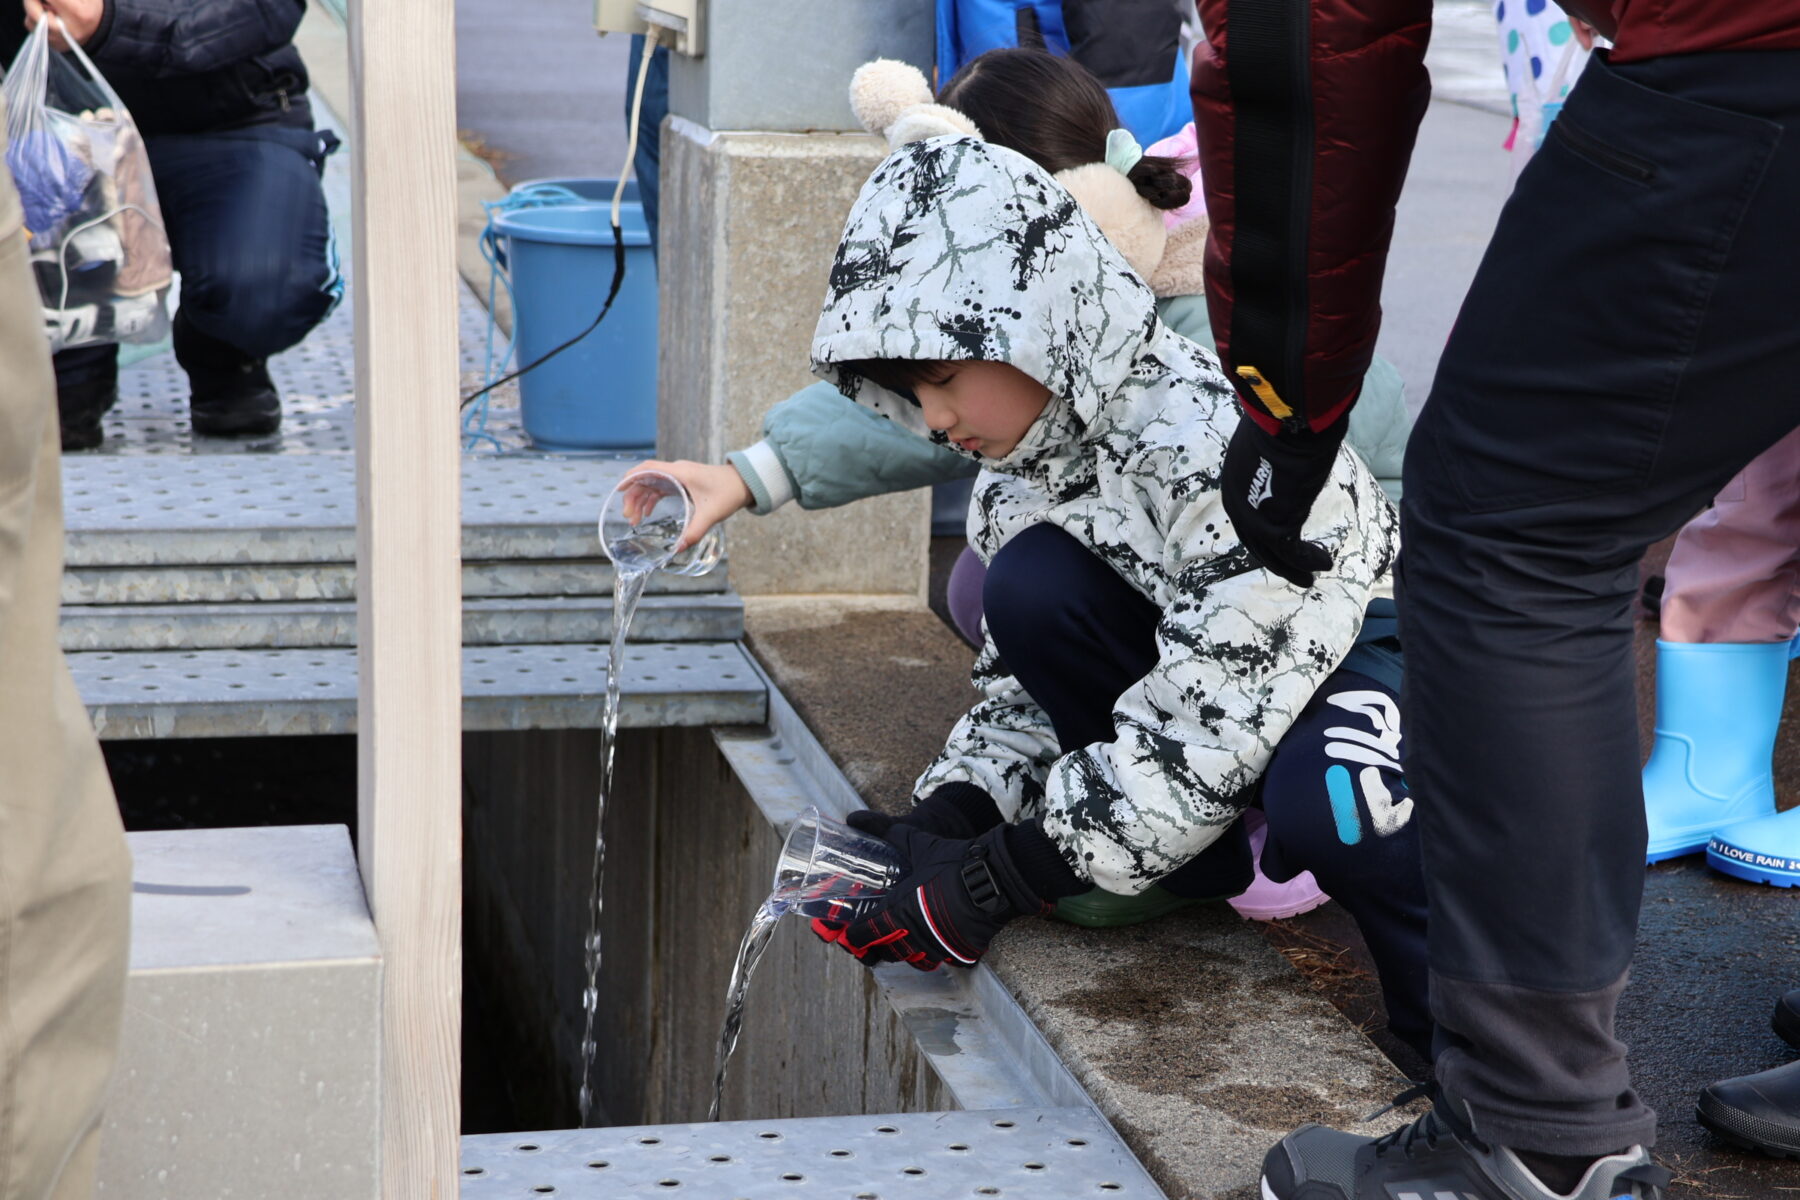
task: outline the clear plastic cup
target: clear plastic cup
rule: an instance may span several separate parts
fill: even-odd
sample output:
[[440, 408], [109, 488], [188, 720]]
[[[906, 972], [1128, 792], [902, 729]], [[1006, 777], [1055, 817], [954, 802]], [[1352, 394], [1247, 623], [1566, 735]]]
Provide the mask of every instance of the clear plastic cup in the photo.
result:
[[720, 527], [715, 526], [692, 546], [677, 553], [675, 548], [694, 511], [692, 498], [678, 479], [659, 471], [640, 471], [623, 479], [606, 500], [599, 519], [599, 536], [603, 549], [620, 571], [638, 575], [657, 569], [688, 576], [703, 575], [717, 565], [723, 551]]
[[774, 876], [772, 900], [786, 911], [836, 922], [850, 922], [864, 915], [903, 874], [906, 866], [898, 851], [887, 842], [821, 815], [817, 807], [809, 807], [792, 827], [782, 849]]

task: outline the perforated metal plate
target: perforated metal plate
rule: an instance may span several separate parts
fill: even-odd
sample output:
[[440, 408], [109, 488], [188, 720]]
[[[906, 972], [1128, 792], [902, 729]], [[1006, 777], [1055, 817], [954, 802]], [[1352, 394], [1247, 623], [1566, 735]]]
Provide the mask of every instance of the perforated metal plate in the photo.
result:
[[[223, 439], [194, 436], [188, 423], [188, 380], [165, 342], [120, 371], [119, 403], [105, 419], [106, 440], [98, 450], [73, 454], [70, 458], [212, 455], [307, 455], [350, 452], [354, 444], [354, 321], [350, 280], [352, 264], [349, 216], [351, 201], [350, 156], [347, 148], [327, 160], [323, 183], [345, 282], [344, 300], [301, 344], [269, 360], [270, 375], [282, 397], [283, 419], [280, 432], [263, 438]], [[482, 384], [488, 355], [486, 304], [465, 285], [458, 285], [461, 392], [466, 395]], [[516, 386], [497, 388], [488, 400], [490, 442], [481, 444], [476, 453], [535, 454], [521, 426]], [[312, 98], [316, 119], [348, 140], [316, 92]], [[493, 343], [495, 355], [505, 352], [505, 335], [497, 331]], [[445, 396], [447, 415], [456, 398]]]
[[[354, 433], [354, 320], [349, 279], [352, 265], [348, 217], [351, 201], [351, 157], [347, 147], [327, 160], [323, 185], [337, 238], [340, 268], [346, 280], [344, 300], [302, 343], [270, 360], [270, 373], [283, 399], [283, 427], [278, 434], [258, 439], [218, 439], [193, 436], [188, 423], [188, 386], [186, 376], [166, 347], [124, 367], [120, 372], [119, 403], [106, 419], [106, 439], [101, 449], [70, 457], [191, 454], [309, 454], [350, 451]], [[463, 371], [478, 372], [483, 360], [486, 314], [482, 303], [465, 287], [459, 287], [459, 336]], [[313, 95], [314, 111], [322, 127], [333, 127], [343, 137], [321, 97]], [[511, 433], [517, 424], [515, 411], [495, 410], [501, 430]]]
[[[341, 649], [314, 650], [238, 650], [78, 653], [67, 656], [75, 681], [102, 739], [331, 734], [354, 732], [356, 723], [356, 651]], [[597, 728], [604, 700], [607, 648], [598, 644], [472, 648], [463, 650], [464, 729]], [[620, 721], [624, 727], [702, 726], [761, 723], [766, 717], [766, 696], [761, 677], [738, 645], [690, 643], [633, 645], [627, 652]]]
[[1108, 1125], [1087, 1108], [1022, 1109], [734, 1122], [463, 1137], [461, 1195], [467, 1200], [496, 1200], [549, 1195], [610, 1200], [691, 1196], [708, 1200], [941, 1200], [997, 1197], [1006, 1200], [1146, 1200], [1164, 1196]]
[[[354, 602], [65, 606], [61, 613], [60, 638], [64, 651], [348, 647], [356, 645], [357, 616]], [[613, 605], [610, 599], [576, 596], [521, 599], [470, 599], [462, 605], [464, 646], [599, 642], [611, 639]], [[640, 642], [734, 642], [743, 635], [742, 605], [736, 594], [649, 596], [640, 603], [630, 636]]]
[[[355, 560], [355, 461], [344, 455], [138, 458], [71, 458], [64, 466], [68, 566], [176, 566], [263, 563], [347, 563]], [[591, 559], [599, 552], [595, 527], [601, 505], [628, 465], [620, 461], [490, 457], [464, 460], [462, 488], [463, 554], [466, 560]]]
[[[345, 300], [302, 343], [270, 360], [269, 371], [282, 400], [283, 422], [277, 434], [259, 438], [225, 439], [194, 436], [188, 421], [188, 379], [169, 349], [142, 359], [120, 370], [119, 403], [105, 419], [105, 439], [100, 449], [71, 456], [135, 457], [198, 454], [312, 454], [351, 451], [354, 445], [354, 321], [347, 283]], [[459, 289], [459, 330], [462, 370], [469, 380], [478, 380], [487, 318], [484, 307], [465, 286]], [[519, 429], [515, 402], [491, 405], [491, 421], [507, 446], [523, 448], [527, 443]]]

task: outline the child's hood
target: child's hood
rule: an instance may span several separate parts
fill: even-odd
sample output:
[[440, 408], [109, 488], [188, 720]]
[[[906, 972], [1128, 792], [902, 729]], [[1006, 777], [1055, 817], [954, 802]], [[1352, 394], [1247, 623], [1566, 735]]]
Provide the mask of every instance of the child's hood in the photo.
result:
[[982, 360], [1009, 363], [1044, 384], [1053, 394], [1045, 413], [1007, 458], [983, 463], [1011, 471], [1028, 470], [1053, 449], [1098, 433], [1109, 423], [1102, 412], [1140, 365], [1140, 357], [1158, 329], [1153, 294], [1057, 181], [1021, 154], [970, 137], [939, 137], [904, 145], [880, 165], [865, 184], [849, 216], [830, 275], [828, 292], [812, 346], [813, 370], [856, 401], [936, 442], [916, 403], [835, 366], [857, 359]]

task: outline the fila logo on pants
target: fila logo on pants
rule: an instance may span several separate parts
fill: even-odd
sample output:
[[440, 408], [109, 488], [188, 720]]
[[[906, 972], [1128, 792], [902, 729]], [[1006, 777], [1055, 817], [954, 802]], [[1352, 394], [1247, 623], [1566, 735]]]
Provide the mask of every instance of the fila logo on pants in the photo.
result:
[[[1358, 791], [1378, 837], [1388, 837], [1406, 825], [1413, 811], [1413, 799], [1403, 794], [1396, 802], [1384, 773], [1400, 777], [1400, 714], [1396, 703], [1385, 693], [1368, 689], [1338, 692], [1327, 697], [1327, 703], [1350, 712], [1355, 724], [1327, 727], [1325, 754], [1341, 762], [1326, 769], [1327, 789], [1340, 838], [1346, 846], [1358, 843], [1363, 836], [1362, 821], [1357, 802]], [[1342, 763], [1356, 764], [1360, 769], [1353, 779], [1352, 770]]]

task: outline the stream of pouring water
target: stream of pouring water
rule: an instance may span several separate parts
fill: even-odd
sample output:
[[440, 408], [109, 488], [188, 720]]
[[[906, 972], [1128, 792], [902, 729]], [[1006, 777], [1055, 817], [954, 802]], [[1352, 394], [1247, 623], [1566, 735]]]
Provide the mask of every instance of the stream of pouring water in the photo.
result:
[[615, 554], [613, 605], [613, 628], [609, 651], [606, 695], [602, 718], [601, 781], [596, 803], [596, 824], [589, 906], [590, 925], [584, 945], [586, 984], [583, 994], [584, 1026], [581, 1048], [583, 1067], [579, 1098], [580, 1127], [587, 1128], [593, 1106], [592, 1071], [596, 1047], [594, 1031], [598, 997], [598, 977], [601, 960], [601, 938], [602, 886], [605, 849], [604, 825], [607, 799], [611, 791], [626, 639], [635, 611], [653, 572], [654, 564], [621, 563]]
[[720, 1114], [728, 1064], [739, 1040], [750, 980], [786, 910], [787, 903], [781, 892], [775, 892], [763, 903], [754, 916], [741, 942], [731, 975], [727, 993], [725, 1013], [715, 1057], [715, 1073], [712, 1098], [707, 1120], [718, 1121]]
[[596, 1048], [595, 1032], [601, 954], [606, 805], [611, 793], [626, 643], [636, 610], [653, 573], [661, 567], [686, 575], [702, 575], [714, 567], [722, 555], [722, 540], [715, 528], [695, 545], [671, 560], [666, 552], [684, 529], [692, 505], [683, 498], [684, 513], [639, 520], [626, 536], [608, 538], [604, 515], [600, 532], [614, 569], [613, 627], [609, 650], [606, 694], [602, 717], [601, 778], [596, 803], [596, 824], [588, 909], [590, 921], [584, 948], [586, 983], [583, 993], [584, 1027], [581, 1044], [582, 1074], [579, 1095], [579, 1125], [587, 1128], [594, 1109], [592, 1074]]

